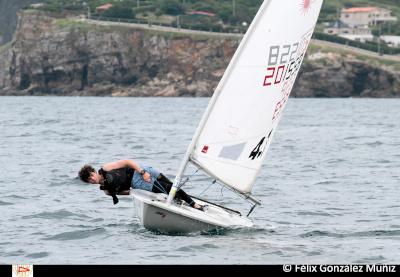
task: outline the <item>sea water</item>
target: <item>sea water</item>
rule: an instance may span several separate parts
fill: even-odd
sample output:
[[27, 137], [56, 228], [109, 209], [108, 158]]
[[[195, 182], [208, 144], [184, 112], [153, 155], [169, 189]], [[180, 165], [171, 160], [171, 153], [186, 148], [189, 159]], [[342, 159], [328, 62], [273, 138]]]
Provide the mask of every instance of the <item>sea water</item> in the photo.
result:
[[[263, 203], [250, 216], [256, 225], [252, 228], [226, 230], [214, 233], [198, 233], [183, 235], [168, 235], [152, 232], [143, 228], [138, 219], [130, 196], [121, 196], [119, 204], [114, 206], [110, 197], [106, 196], [96, 186], [82, 183], [76, 175], [83, 164], [91, 164], [98, 169], [102, 164], [123, 159], [132, 159], [144, 165], [151, 165], [173, 179], [208, 102], [209, 98], [117, 98], [1, 97], [0, 103], [0, 263], [65, 264], [265, 264], [288, 263], [398, 263], [400, 259], [400, 99], [291, 99], [286, 108], [252, 194]], [[225, 188], [202, 179], [198, 172], [184, 188], [186, 192], [206, 198], [246, 213], [250, 210], [251, 205]], [[192, 175], [196, 171], [191, 167], [187, 173]]]

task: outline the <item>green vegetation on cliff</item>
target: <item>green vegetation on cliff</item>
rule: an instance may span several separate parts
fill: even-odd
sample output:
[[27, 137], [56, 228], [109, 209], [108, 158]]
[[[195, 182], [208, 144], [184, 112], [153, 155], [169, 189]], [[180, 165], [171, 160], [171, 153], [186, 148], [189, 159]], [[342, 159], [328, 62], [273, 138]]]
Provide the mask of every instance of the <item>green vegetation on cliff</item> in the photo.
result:
[[[69, 13], [84, 14], [94, 19], [170, 26], [179, 28], [231, 33], [244, 33], [249, 25], [263, 0], [205, 0], [201, 1], [196, 0], [82, 0], [44, 0], [45, 6], [40, 9], [58, 13]], [[322, 9], [314, 38], [352, 46], [375, 52], [392, 55], [399, 54], [400, 48], [389, 47], [384, 41], [363, 42], [355, 41], [332, 35], [327, 35], [322, 32], [326, 23], [337, 20], [341, 9], [358, 6], [377, 6], [386, 8], [392, 11], [393, 15], [400, 19], [400, 0], [325, 0]], [[390, 22], [374, 26], [372, 31], [375, 36], [384, 35], [400, 35], [400, 20], [396, 22]], [[112, 4], [112, 6], [100, 11], [99, 7], [106, 4]]]
[[[189, 26], [195, 28], [210, 29], [218, 31], [229, 30], [243, 31], [249, 25], [262, 2], [262, 0], [192, 0], [73, 0], [44, 0], [46, 10], [62, 12], [65, 11], [86, 13], [90, 12], [93, 15], [100, 15], [104, 17], [131, 19], [135, 18], [149, 20], [153, 22], [157, 22], [168, 23], [172, 25]], [[337, 20], [339, 10], [346, 7], [363, 6], [375, 6], [384, 7], [390, 9], [394, 15], [400, 18], [400, 0], [325, 0], [322, 8], [319, 23]], [[382, 34], [393, 35], [400, 35], [400, 21], [394, 23], [384, 24], [380, 30]], [[99, 12], [95, 9], [104, 4], [113, 3], [113, 7], [103, 12]], [[206, 12], [206, 14], [192, 14], [192, 12]]]

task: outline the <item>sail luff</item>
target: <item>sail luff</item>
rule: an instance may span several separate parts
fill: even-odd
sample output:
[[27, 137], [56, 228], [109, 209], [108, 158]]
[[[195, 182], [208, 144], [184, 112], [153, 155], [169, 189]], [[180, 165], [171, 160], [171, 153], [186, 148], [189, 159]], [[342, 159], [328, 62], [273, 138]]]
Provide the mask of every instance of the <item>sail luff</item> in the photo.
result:
[[261, 6], [248, 30], [244, 36], [239, 46], [229, 64], [215, 91], [197, 128], [190, 144], [187, 149], [186, 153], [181, 163], [181, 165], [177, 173], [171, 190], [168, 197], [168, 203], [170, 203], [175, 196], [177, 189], [179, 186], [183, 175], [185, 171], [191, 156], [196, 145], [199, 137], [202, 131], [203, 130], [212, 110], [216, 103], [229, 76], [238, 60], [238, 58], [242, 52], [249, 38], [254, 31], [255, 28], [264, 10], [269, 4], [273, 0], [265, 0]]

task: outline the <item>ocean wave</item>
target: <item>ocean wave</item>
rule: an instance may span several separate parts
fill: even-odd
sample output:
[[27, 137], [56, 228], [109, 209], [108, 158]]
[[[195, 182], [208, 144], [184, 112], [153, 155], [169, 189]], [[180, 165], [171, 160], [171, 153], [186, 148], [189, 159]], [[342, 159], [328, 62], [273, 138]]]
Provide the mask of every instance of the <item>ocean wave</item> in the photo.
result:
[[332, 217], [335, 216], [331, 214], [326, 212], [315, 212], [305, 211], [301, 211], [297, 213], [298, 215], [307, 216], [321, 216]]
[[73, 213], [63, 209], [61, 210], [60, 210], [52, 212], [44, 212], [22, 217], [25, 219], [37, 218], [52, 219], [62, 219], [74, 217], [83, 218], [91, 218], [87, 216], [82, 214]]
[[44, 238], [44, 240], [55, 240], [59, 241], [72, 240], [78, 240], [83, 239], [94, 236], [100, 235], [106, 233], [106, 230], [103, 228], [94, 228], [96, 229], [88, 230], [80, 230], [67, 232], [63, 232], [55, 235]]
[[48, 252], [36, 252], [38, 253], [34, 253], [26, 255], [27, 258], [43, 258], [48, 256], [51, 254]]
[[361, 237], [399, 237], [400, 235], [400, 230], [379, 230], [365, 231], [346, 233], [337, 233], [325, 231], [324, 231], [317, 230], [308, 232], [304, 233], [299, 236], [303, 238], [314, 237], [328, 237], [341, 238], [356, 237], [360, 238]]

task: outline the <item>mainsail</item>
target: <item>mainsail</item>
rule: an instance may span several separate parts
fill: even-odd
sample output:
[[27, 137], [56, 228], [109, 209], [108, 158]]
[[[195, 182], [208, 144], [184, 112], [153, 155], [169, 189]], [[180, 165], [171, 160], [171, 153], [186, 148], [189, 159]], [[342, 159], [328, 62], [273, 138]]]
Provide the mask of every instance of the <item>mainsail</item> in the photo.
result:
[[240, 193], [245, 194], [250, 194], [260, 169], [294, 84], [311, 38], [319, 15], [323, 0], [265, 0], [243, 39], [215, 92], [189, 147], [185, 158], [177, 175], [174, 186], [179, 186], [180, 179], [189, 161], [202, 169], [211, 176]]

